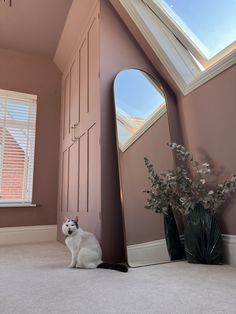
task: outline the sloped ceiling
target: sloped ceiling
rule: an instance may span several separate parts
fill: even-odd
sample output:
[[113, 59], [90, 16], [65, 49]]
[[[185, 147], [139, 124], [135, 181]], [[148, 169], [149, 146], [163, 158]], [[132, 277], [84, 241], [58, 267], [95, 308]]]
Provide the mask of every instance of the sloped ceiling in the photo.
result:
[[45, 55], [53, 58], [69, 10], [73, 0], [12, 0], [12, 7], [10, 7], [1, 0], [0, 3], [0, 48], [8, 49], [33, 54]]

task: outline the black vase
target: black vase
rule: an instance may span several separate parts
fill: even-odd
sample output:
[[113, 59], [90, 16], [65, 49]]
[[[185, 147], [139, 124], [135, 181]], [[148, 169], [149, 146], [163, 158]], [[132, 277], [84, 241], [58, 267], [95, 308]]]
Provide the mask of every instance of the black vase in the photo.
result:
[[164, 227], [166, 243], [168, 252], [171, 260], [177, 260], [182, 259], [184, 254], [182, 246], [180, 240], [179, 234], [174, 215], [170, 207], [169, 206], [168, 212], [164, 214]]
[[193, 263], [210, 264], [214, 264], [218, 265], [224, 263], [224, 259], [223, 244], [221, 233], [216, 221], [215, 217], [210, 211], [205, 209], [201, 203], [200, 203], [195, 206], [194, 211], [191, 211], [187, 218], [184, 235], [184, 244], [186, 256], [188, 262]]

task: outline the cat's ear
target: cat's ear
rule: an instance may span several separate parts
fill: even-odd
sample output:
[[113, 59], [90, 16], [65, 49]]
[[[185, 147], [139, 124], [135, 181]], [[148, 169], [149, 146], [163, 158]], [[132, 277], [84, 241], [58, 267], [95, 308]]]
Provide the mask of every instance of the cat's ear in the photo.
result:
[[76, 216], [73, 220], [78, 230], [79, 227], [78, 222], [78, 216]]
[[64, 222], [66, 222], [70, 220], [70, 218], [66, 217], [64, 217]]

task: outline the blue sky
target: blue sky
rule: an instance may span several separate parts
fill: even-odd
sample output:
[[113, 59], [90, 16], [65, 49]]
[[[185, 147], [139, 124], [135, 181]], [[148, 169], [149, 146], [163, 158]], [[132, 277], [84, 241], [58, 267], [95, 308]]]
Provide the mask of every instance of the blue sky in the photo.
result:
[[209, 50], [211, 57], [236, 40], [236, 0], [192, 0], [164, 0], [194, 33]]
[[115, 105], [124, 113], [128, 116], [139, 118], [147, 118], [158, 106], [164, 102], [164, 98], [142, 73], [141, 71], [134, 69], [128, 69], [120, 72], [117, 76], [115, 80], [114, 88], [115, 92]]

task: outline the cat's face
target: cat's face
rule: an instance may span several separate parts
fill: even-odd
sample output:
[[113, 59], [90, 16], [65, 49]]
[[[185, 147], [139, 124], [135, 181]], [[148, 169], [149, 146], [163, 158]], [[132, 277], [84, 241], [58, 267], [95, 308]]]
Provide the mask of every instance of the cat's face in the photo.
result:
[[62, 226], [62, 230], [64, 234], [64, 235], [69, 236], [75, 234], [79, 227], [78, 225], [78, 221], [77, 217], [74, 219], [66, 218], [66, 220]]

